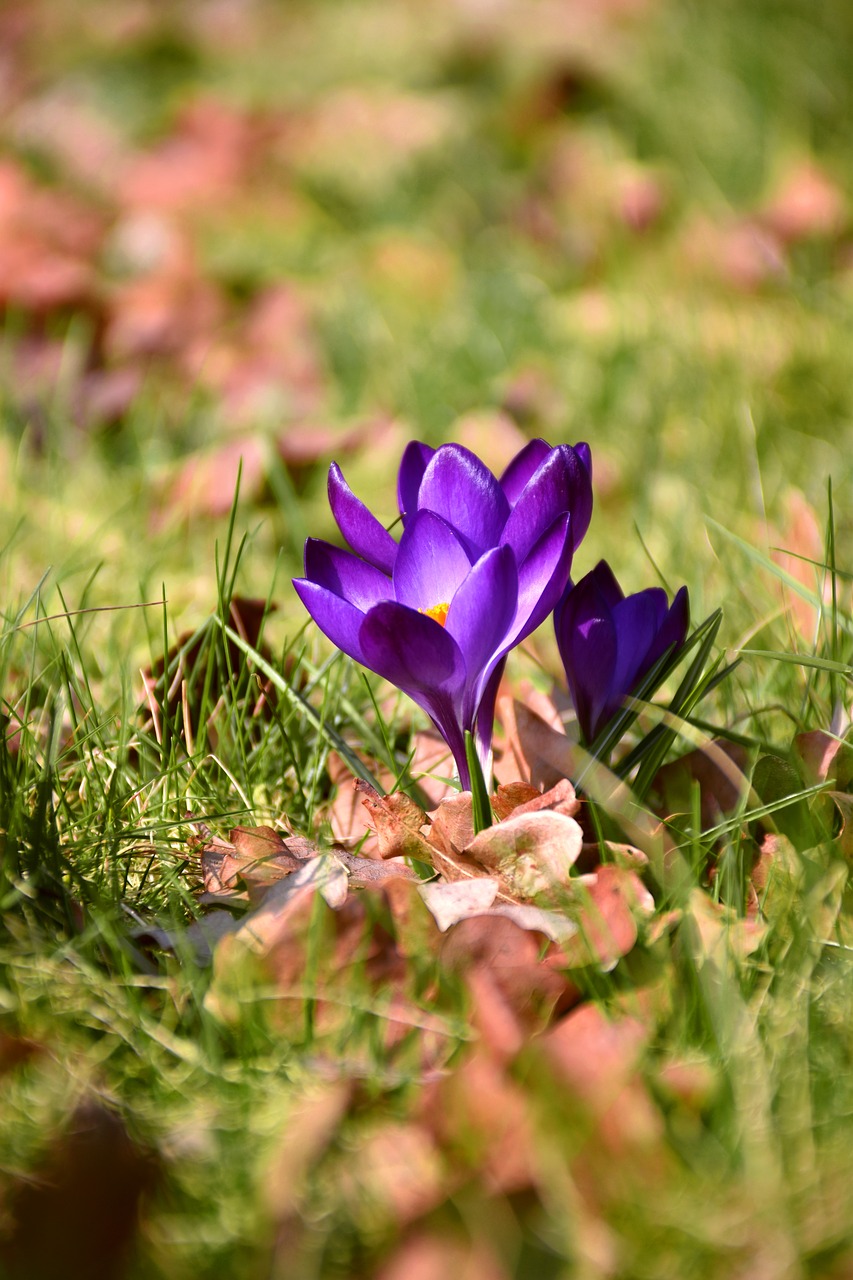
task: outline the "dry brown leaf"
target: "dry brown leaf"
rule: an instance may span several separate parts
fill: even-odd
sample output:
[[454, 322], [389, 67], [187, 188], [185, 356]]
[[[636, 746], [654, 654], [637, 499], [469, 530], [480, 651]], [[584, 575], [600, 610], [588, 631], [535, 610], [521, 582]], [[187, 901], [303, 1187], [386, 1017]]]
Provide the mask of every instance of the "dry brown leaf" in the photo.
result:
[[853, 794], [830, 791], [825, 794], [833, 801], [841, 817], [841, 827], [837, 837], [838, 847], [843, 856], [849, 858], [853, 857]]
[[693, 782], [698, 783], [700, 790], [700, 811], [702, 828], [707, 829], [720, 822], [721, 818], [735, 810], [745, 794], [749, 784], [744, 772], [748, 758], [746, 750], [737, 744], [721, 739], [709, 743], [665, 765], [658, 771], [653, 784], [652, 797], [655, 810], [662, 815], [691, 812]]
[[262, 1194], [269, 1212], [281, 1227], [297, 1217], [302, 1204], [307, 1176], [324, 1154], [337, 1132], [352, 1100], [353, 1089], [350, 1081], [338, 1079], [314, 1088], [289, 1111], [278, 1142], [262, 1183]]
[[563, 732], [523, 703], [505, 694], [497, 701], [497, 717], [503, 727], [505, 739], [501, 759], [496, 761], [495, 774], [500, 783], [509, 783], [520, 779], [535, 786], [540, 790], [548, 790], [577, 771], [573, 754], [573, 745]]
[[492, 799], [492, 807], [495, 815], [500, 822], [509, 817], [522, 806], [539, 798], [541, 794], [538, 788], [529, 783], [518, 781], [506, 783], [500, 783]]
[[539, 1028], [547, 1023], [558, 1004], [576, 999], [576, 989], [565, 976], [540, 961], [541, 937], [497, 913], [462, 920], [450, 928], [441, 941], [439, 954], [442, 964], [455, 971], [466, 973], [479, 966], [486, 969], [510, 1008], [528, 1030]]
[[629, 1017], [610, 1020], [595, 1002], [587, 1001], [572, 1011], [545, 1034], [539, 1042], [546, 1058], [560, 1077], [578, 1096], [583, 1103], [599, 1113], [608, 1107], [633, 1076], [649, 1038], [649, 1031], [639, 1020]]
[[853, 777], [853, 745], [837, 736], [818, 729], [798, 734], [794, 740], [794, 749], [803, 767], [804, 779], [809, 786], [833, 780], [841, 791], [848, 790]]
[[128, 161], [120, 178], [118, 196], [125, 206], [152, 208], [174, 212], [200, 207], [235, 196], [246, 179], [250, 162], [257, 149], [257, 128], [249, 117], [220, 100], [211, 97], [196, 100], [184, 109], [172, 133], [151, 150]]
[[426, 1121], [435, 1126], [438, 1136], [450, 1157], [458, 1151], [458, 1158], [474, 1169], [492, 1194], [511, 1194], [535, 1185], [538, 1179], [537, 1147], [526, 1094], [485, 1047], [481, 1045], [439, 1085]]
[[484, 875], [480, 878], [464, 879], [450, 882], [435, 881], [420, 885], [420, 895], [441, 931], [445, 931], [462, 920], [484, 915], [496, 901], [499, 889], [498, 880]]
[[349, 882], [351, 886], [362, 887], [380, 885], [399, 880], [411, 880], [419, 883], [419, 879], [413, 870], [403, 862], [394, 860], [384, 861], [377, 859], [356, 856], [343, 849], [337, 848], [335, 854], [349, 872]]
[[584, 842], [577, 864], [579, 870], [594, 871], [602, 864], [603, 855], [606, 855], [606, 861], [621, 867], [633, 868], [641, 871], [650, 864], [648, 855], [640, 849], [630, 844], [607, 841], [602, 843]]
[[722, 969], [727, 968], [731, 959], [743, 960], [759, 948], [767, 932], [767, 925], [760, 920], [738, 917], [732, 909], [712, 900], [708, 894], [697, 888], [690, 893], [689, 908], [682, 922], [679, 937], [690, 947], [695, 960], [710, 961]]
[[595, 873], [574, 879], [571, 883], [576, 905], [570, 914], [578, 927], [577, 933], [562, 944], [562, 956], [553, 961], [571, 968], [597, 964], [607, 971], [633, 948], [638, 936], [637, 916], [647, 917], [653, 915], [654, 901], [634, 871], [613, 865], [604, 865]]
[[266, 955], [291, 932], [293, 919], [301, 917], [305, 905], [319, 892], [332, 909], [340, 908], [346, 902], [348, 881], [346, 869], [334, 855], [325, 854], [303, 861], [299, 869], [265, 889], [259, 905], [243, 919], [235, 936], [238, 942], [260, 955]]
[[433, 1138], [424, 1127], [413, 1122], [395, 1122], [388, 1120], [354, 1148], [343, 1175], [343, 1195], [357, 1206], [365, 1197], [373, 1212], [378, 1208], [396, 1224], [405, 1225], [423, 1216], [446, 1198], [446, 1171]]
[[514, 816], [520, 816], [524, 814], [547, 810], [573, 818], [581, 811], [581, 803], [578, 799], [573, 784], [566, 778], [560, 780], [550, 789], [522, 804], [516, 810]]
[[[610, 1020], [594, 1002], [586, 1002], [576, 1008], [545, 1034], [539, 1042], [546, 1059], [561, 1082], [568, 1087], [590, 1130], [590, 1142], [584, 1154], [594, 1161], [603, 1159], [611, 1168], [613, 1159], [638, 1148], [648, 1153], [656, 1148], [662, 1136], [662, 1120], [638, 1074], [638, 1066], [651, 1032], [639, 1019], [624, 1016]], [[645, 1163], [644, 1176], [654, 1176], [654, 1163]]]
[[[158, 741], [162, 741], [162, 719], [164, 711], [172, 721], [181, 709], [183, 722], [181, 727], [189, 745], [194, 735], [195, 725], [192, 713], [204, 692], [205, 672], [198, 666], [203, 644], [201, 639], [190, 645], [193, 632], [184, 632], [170, 649], [165, 661], [161, 658], [142, 672], [144, 699], [139, 712], [146, 716], [145, 729], [153, 731]], [[233, 630], [252, 648], [258, 649], [262, 624], [268, 613], [277, 607], [264, 600], [234, 596], [229, 605], [229, 622]], [[238, 676], [248, 666], [249, 660], [242, 648], [229, 638], [227, 645], [229, 670]], [[254, 706], [254, 714], [269, 713], [268, 703], [275, 697], [270, 682], [265, 682]], [[212, 741], [215, 734], [214, 715], [211, 711], [208, 721], [208, 738]], [[264, 645], [258, 650], [268, 661], [271, 655]], [[168, 686], [164, 685], [164, 672], [168, 673]], [[286, 662], [284, 675], [290, 674]]]
[[268, 470], [268, 454], [266, 441], [259, 435], [225, 440], [213, 448], [192, 455], [183, 462], [163, 497], [156, 516], [155, 526], [160, 529], [167, 518], [190, 519], [194, 517], [221, 519], [228, 515], [234, 502], [239, 475], [241, 500], [256, 501], [262, 493]]
[[355, 788], [369, 814], [377, 836], [379, 857], [384, 858], [409, 857], [430, 863], [432, 851], [420, 831], [426, 821], [426, 813], [402, 791], [383, 796], [363, 780], [359, 779], [355, 783]]
[[553, 893], [555, 888], [567, 884], [583, 842], [581, 828], [574, 819], [556, 811], [541, 810], [515, 815], [478, 833], [464, 849], [465, 854], [499, 877], [510, 893], [526, 898]]

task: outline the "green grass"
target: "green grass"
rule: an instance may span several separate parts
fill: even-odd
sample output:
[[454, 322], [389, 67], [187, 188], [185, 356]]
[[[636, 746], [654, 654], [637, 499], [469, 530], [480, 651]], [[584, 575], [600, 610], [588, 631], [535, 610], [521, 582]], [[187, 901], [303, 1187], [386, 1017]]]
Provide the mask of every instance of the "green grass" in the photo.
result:
[[[192, 6], [124, 33], [102, 14], [52, 0], [27, 59], [39, 83], [85, 91], [129, 149], [160, 139], [199, 89], [261, 113], [310, 109], [343, 87], [425, 100], [448, 122], [439, 144], [401, 155], [388, 141], [353, 166], [347, 134], [278, 158], [236, 193], [178, 218], [206, 276], [221, 288], [234, 334], [257, 290], [287, 278], [306, 303], [321, 382], [309, 421], [341, 427], [393, 418], [393, 433], [340, 459], [351, 485], [390, 524], [399, 449], [413, 436], [436, 444], [471, 431], [489, 449], [506, 414], [527, 434], [592, 443], [597, 503], [575, 576], [606, 555], [626, 588], [689, 584], [694, 624], [722, 609], [695, 680], [741, 661], [697, 703], [676, 696], [689, 658], [633, 723], [612, 767], [632, 782], [640, 809], [613, 798], [609, 776], [589, 780], [607, 838], [649, 839], [654, 916], [616, 967], [573, 972], [582, 996], [639, 1038], [588, 1048], [588, 1074], [548, 1055], [547, 996], [535, 985], [511, 1011], [523, 1041], [502, 1055], [491, 998], [438, 942], [420, 905], [363, 889], [338, 913], [315, 896], [268, 963], [238, 934], [201, 957], [188, 930], [211, 909], [201, 901], [203, 833], [261, 824], [329, 844], [333, 752], [361, 775], [405, 780], [421, 714], [328, 649], [291, 591], [305, 535], [332, 536], [323, 458], [304, 468], [274, 462], [222, 520], [171, 503], [170, 486], [184, 459], [237, 429], [202, 376], [197, 386], [171, 357], [147, 362], [139, 396], [115, 427], [86, 431], [75, 422], [73, 369], [100, 358], [92, 316], [5, 314], [0, 403], [0, 1055], [0, 1275], [39, 1280], [38, 1240], [7, 1244], [31, 1187], [70, 1277], [99, 1274], [83, 1203], [109, 1204], [119, 1168], [106, 1145], [92, 1175], [74, 1139], [86, 1106], [122, 1122], [144, 1190], [132, 1254], [105, 1276], [369, 1280], [423, 1237], [442, 1250], [434, 1272], [527, 1278], [649, 1280], [743, 1276], [840, 1280], [853, 1269], [853, 952], [848, 777], [838, 804], [803, 769], [794, 739], [807, 730], [848, 734], [853, 654], [853, 385], [850, 378], [849, 6], [840, 1], [700, 5], [672, 0], [560, 53], [531, 18], [479, 38], [449, 6], [261, 3], [243, 18], [241, 46]], [[760, 211], [794, 161], [819, 161], [848, 201], [844, 231], [792, 247], [785, 274], [744, 290], [694, 251], [703, 219], [722, 230]], [[703, 813], [701, 787], [688, 775], [673, 784], [666, 860], [653, 813], [657, 768], [717, 734], [741, 747], [752, 789], [732, 813]], [[639, 168], [660, 178], [667, 196], [662, 220], [638, 236], [613, 211], [616, 176]], [[563, 677], [548, 627], [510, 661], [510, 679], [548, 693]], [[63, 343], [66, 382], [34, 391], [14, 363], [22, 337]], [[83, 190], [48, 148], [4, 125], [3, 148], [42, 183]], [[234, 594], [270, 603], [256, 642], [241, 640], [228, 607]], [[814, 508], [818, 548], [787, 522], [792, 488]], [[272, 442], [302, 421], [289, 409], [239, 428]], [[766, 877], [753, 887], [753, 860], [766, 833], [779, 837]], [[555, 191], [562, 147], [576, 158], [575, 187]], [[106, 248], [97, 263], [102, 298], [120, 283]], [[531, 201], [545, 207], [557, 231], [529, 232]], [[139, 672], [167, 668], [147, 700]], [[792, 599], [813, 609], [798, 629]], [[254, 711], [268, 677], [268, 715]]]

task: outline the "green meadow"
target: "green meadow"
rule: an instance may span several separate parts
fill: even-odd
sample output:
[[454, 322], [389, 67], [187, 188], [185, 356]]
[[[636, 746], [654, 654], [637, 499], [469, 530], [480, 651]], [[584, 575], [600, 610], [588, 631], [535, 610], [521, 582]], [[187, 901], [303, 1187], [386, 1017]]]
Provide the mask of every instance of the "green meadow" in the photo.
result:
[[[0, 1277], [74, 1280], [844, 1280], [853, 1274], [853, 594], [853, 10], [845, 0], [395, 0], [17, 1], [0, 13], [0, 1091]], [[447, 926], [415, 884], [469, 866], [448, 762], [418, 707], [331, 647], [294, 595], [306, 536], [339, 540], [325, 491], [331, 461], [386, 527], [397, 521], [396, 468], [408, 441], [463, 442], [497, 473], [530, 438], [591, 445], [595, 509], [572, 576], [607, 558], [626, 591], [687, 585], [698, 641], [657, 692], [626, 711], [622, 741], [599, 763], [571, 751], [571, 703], [550, 622], [509, 656], [496, 743], [496, 781], [548, 792], [568, 777], [582, 799], [583, 850], [564, 884], [522, 890], [502, 863], [502, 900], [546, 917], [467, 911]], [[498, 789], [496, 819], [514, 807]]]

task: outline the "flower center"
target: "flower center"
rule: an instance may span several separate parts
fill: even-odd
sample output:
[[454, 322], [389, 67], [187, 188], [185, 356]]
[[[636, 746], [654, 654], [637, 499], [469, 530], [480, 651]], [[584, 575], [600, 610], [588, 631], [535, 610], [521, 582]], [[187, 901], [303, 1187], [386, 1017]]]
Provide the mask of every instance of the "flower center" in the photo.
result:
[[419, 612], [431, 618], [444, 628], [449, 609], [449, 602], [442, 602], [425, 609], [419, 609]]

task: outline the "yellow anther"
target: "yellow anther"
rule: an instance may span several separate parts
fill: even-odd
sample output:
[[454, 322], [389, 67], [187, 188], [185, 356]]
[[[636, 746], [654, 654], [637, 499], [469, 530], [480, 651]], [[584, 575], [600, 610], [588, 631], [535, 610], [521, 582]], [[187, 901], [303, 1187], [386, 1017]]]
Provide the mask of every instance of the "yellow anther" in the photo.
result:
[[421, 609], [418, 611], [439, 623], [442, 627], [445, 626], [448, 613], [450, 607], [448, 602], [442, 602], [425, 609]]

